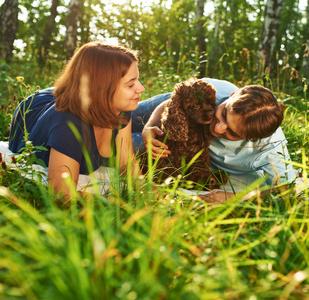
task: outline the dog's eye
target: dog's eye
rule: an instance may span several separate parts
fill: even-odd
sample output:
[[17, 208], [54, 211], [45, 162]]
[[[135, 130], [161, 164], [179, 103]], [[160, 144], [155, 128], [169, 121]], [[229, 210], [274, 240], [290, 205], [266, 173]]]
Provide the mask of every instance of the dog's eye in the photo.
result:
[[201, 108], [200, 107], [200, 105], [196, 104], [194, 104], [194, 108], [197, 109]]

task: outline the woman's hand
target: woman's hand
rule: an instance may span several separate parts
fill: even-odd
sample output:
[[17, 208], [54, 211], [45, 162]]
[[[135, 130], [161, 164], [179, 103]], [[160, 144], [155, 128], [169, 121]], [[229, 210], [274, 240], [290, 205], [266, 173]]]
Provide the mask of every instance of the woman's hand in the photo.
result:
[[147, 126], [147, 123], [143, 130], [142, 135], [143, 140], [146, 148], [148, 151], [148, 139], [150, 139], [151, 150], [152, 152], [152, 158], [154, 159], [158, 157], [167, 157], [167, 156], [172, 153], [168, 150], [168, 146], [155, 138], [158, 136], [164, 136], [165, 133], [158, 127], [156, 126]]

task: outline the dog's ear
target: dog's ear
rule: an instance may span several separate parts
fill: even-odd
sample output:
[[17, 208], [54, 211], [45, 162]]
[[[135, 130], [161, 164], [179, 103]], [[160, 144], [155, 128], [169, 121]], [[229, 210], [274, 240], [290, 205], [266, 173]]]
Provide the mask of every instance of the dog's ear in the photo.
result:
[[162, 130], [168, 134], [168, 140], [177, 141], [188, 141], [188, 122], [186, 116], [186, 115], [180, 107], [179, 103], [176, 101], [171, 100], [166, 107], [161, 120]]

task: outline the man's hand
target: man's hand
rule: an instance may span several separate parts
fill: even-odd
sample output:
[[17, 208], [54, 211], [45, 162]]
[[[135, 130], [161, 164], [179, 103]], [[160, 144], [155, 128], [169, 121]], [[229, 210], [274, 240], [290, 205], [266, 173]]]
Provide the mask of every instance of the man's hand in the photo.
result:
[[167, 157], [167, 156], [172, 153], [168, 150], [168, 146], [156, 139], [157, 136], [164, 136], [165, 133], [158, 127], [156, 126], [150, 127], [146, 125], [143, 130], [142, 135], [143, 140], [147, 150], [148, 148], [148, 139], [150, 139], [150, 142], [152, 154], [152, 158], [155, 159], [158, 157]]
[[230, 198], [234, 196], [234, 194], [230, 192], [220, 191], [213, 191], [210, 193], [202, 196], [198, 196], [203, 200], [204, 200], [209, 203], [223, 203], [227, 201]]
[[151, 150], [153, 159], [157, 158], [158, 156], [162, 157], [166, 157], [171, 153], [168, 149], [167, 145], [166, 145], [155, 138], [158, 136], [163, 136], [164, 132], [160, 129], [161, 120], [161, 116], [165, 108], [165, 107], [169, 100], [167, 100], [162, 102], [162, 103], [158, 105], [151, 115], [143, 130], [142, 135], [143, 140], [147, 150], [148, 148], [148, 139], [150, 139]]

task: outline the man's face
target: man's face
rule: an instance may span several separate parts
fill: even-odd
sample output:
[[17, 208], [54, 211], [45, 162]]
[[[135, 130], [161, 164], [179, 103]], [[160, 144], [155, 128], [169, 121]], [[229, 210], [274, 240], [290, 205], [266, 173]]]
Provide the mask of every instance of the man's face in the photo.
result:
[[231, 104], [237, 99], [235, 96], [231, 95], [229, 99], [228, 99], [223, 103], [219, 105], [216, 111], [215, 116], [210, 126], [210, 133], [215, 137], [224, 138], [233, 141], [244, 140], [246, 139], [242, 131], [241, 116], [233, 112], [231, 108]]

